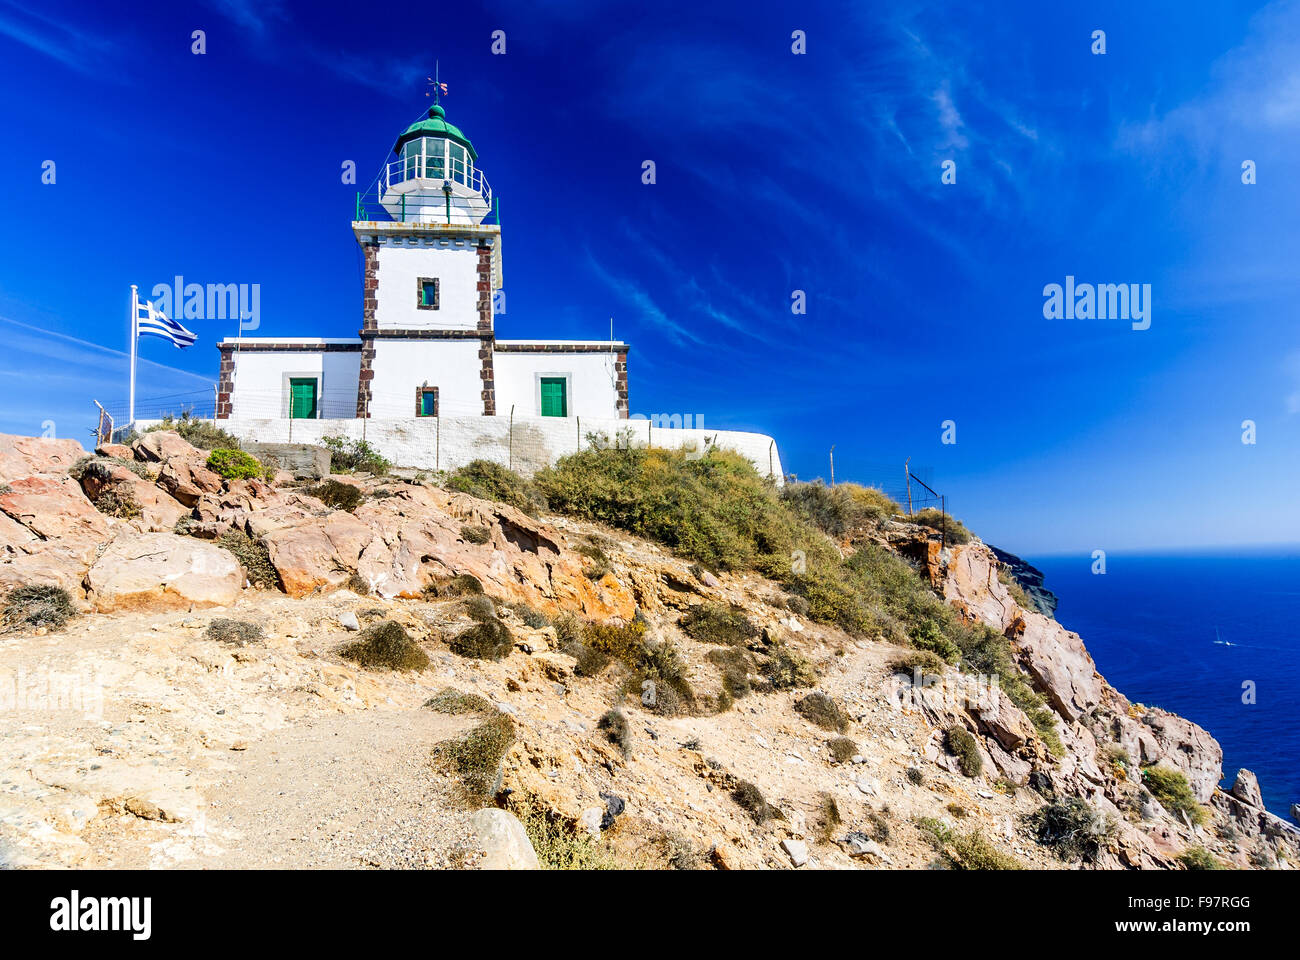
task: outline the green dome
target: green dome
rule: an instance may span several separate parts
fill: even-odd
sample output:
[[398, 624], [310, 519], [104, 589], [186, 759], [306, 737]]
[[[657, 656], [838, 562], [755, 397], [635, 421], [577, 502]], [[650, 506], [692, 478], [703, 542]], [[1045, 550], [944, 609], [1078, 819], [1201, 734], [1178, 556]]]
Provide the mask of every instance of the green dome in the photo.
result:
[[459, 128], [445, 120], [445, 112], [440, 105], [435, 104], [429, 108], [427, 118], [411, 124], [397, 140], [393, 149], [395, 153], [399, 153], [406, 142], [425, 136], [444, 137], [460, 144], [466, 148], [472, 161], [477, 161], [477, 155], [472, 145]]

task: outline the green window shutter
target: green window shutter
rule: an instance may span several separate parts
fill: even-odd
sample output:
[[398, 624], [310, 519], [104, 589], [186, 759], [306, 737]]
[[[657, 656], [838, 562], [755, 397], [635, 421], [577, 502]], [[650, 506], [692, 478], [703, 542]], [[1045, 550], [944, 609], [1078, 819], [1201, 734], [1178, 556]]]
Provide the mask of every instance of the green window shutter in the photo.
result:
[[541, 416], [567, 417], [566, 379], [562, 378], [542, 378], [540, 382]]
[[310, 419], [316, 417], [317, 393], [317, 383], [315, 379], [305, 378], [290, 378], [290, 418], [300, 419], [305, 418]]

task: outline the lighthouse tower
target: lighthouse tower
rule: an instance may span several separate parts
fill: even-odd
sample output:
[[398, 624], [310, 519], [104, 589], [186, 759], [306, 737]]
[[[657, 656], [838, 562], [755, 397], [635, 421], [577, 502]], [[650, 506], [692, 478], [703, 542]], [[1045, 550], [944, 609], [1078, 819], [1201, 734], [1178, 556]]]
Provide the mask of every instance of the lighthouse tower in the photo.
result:
[[[362, 435], [383, 441], [391, 458], [436, 464], [451, 451], [475, 452], [505, 431], [508, 464], [534, 447], [513, 440], [530, 419], [529, 438], [551, 437], [567, 449], [593, 422], [628, 419], [627, 343], [614, 340], [606, 318], [593, 318], [592, 333], [610, 335], [608, 340], [496, 339], [495, 315], [504, 311], [500, 207], [483, 173], [475, 147], [436, 100], [396, 138], [372, 185], [357, 198], [351, 226], [363, 263], [360, 329], [355, 337], [243, 336], [222, 340], [216, 416], [225, 419], [328, 420], [318, 436], [337, 436], [354, 428], [342, 422], [360, 418], [372, 421]], [[500, 417], [503, 423], [483, 424], [483, 417]]]
[[371, 190], [359, 200], [353, 232], [364, 254], [362, 341], [356, 411], [358, 417], [495, 414], [493, 294], [502, 288], [500, 223], [484, 223], [494, 211], [492, 193], [470, 139], [447, 119], [444, 108], [437, 103], [398, 137]]

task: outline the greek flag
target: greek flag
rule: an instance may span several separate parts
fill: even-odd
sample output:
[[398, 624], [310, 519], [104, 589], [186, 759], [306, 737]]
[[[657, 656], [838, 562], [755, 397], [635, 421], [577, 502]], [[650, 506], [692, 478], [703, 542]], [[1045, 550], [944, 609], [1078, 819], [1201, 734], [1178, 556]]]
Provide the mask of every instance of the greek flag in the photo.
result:
[[179, 323], [165, 316], [163, 312], [155, 308], [152, 302], [148, 301], [137, 305], [137, 331], [139, 336], [154, 336], [169, 340], [178, 348], [183, 348], [194, 344], [198, 337]]

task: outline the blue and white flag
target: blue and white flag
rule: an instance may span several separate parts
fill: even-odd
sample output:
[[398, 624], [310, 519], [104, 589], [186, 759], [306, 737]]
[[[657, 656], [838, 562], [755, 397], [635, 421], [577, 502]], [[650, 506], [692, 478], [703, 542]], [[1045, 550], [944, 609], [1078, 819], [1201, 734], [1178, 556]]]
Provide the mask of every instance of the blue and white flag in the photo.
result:
[[198, 337], [178, 322], [167, 317], [150, 302], [137, 304], [137, 332], [139, 336], [154, 336], [169, 340], [178, 348], [183, 348], [194, 344]]

